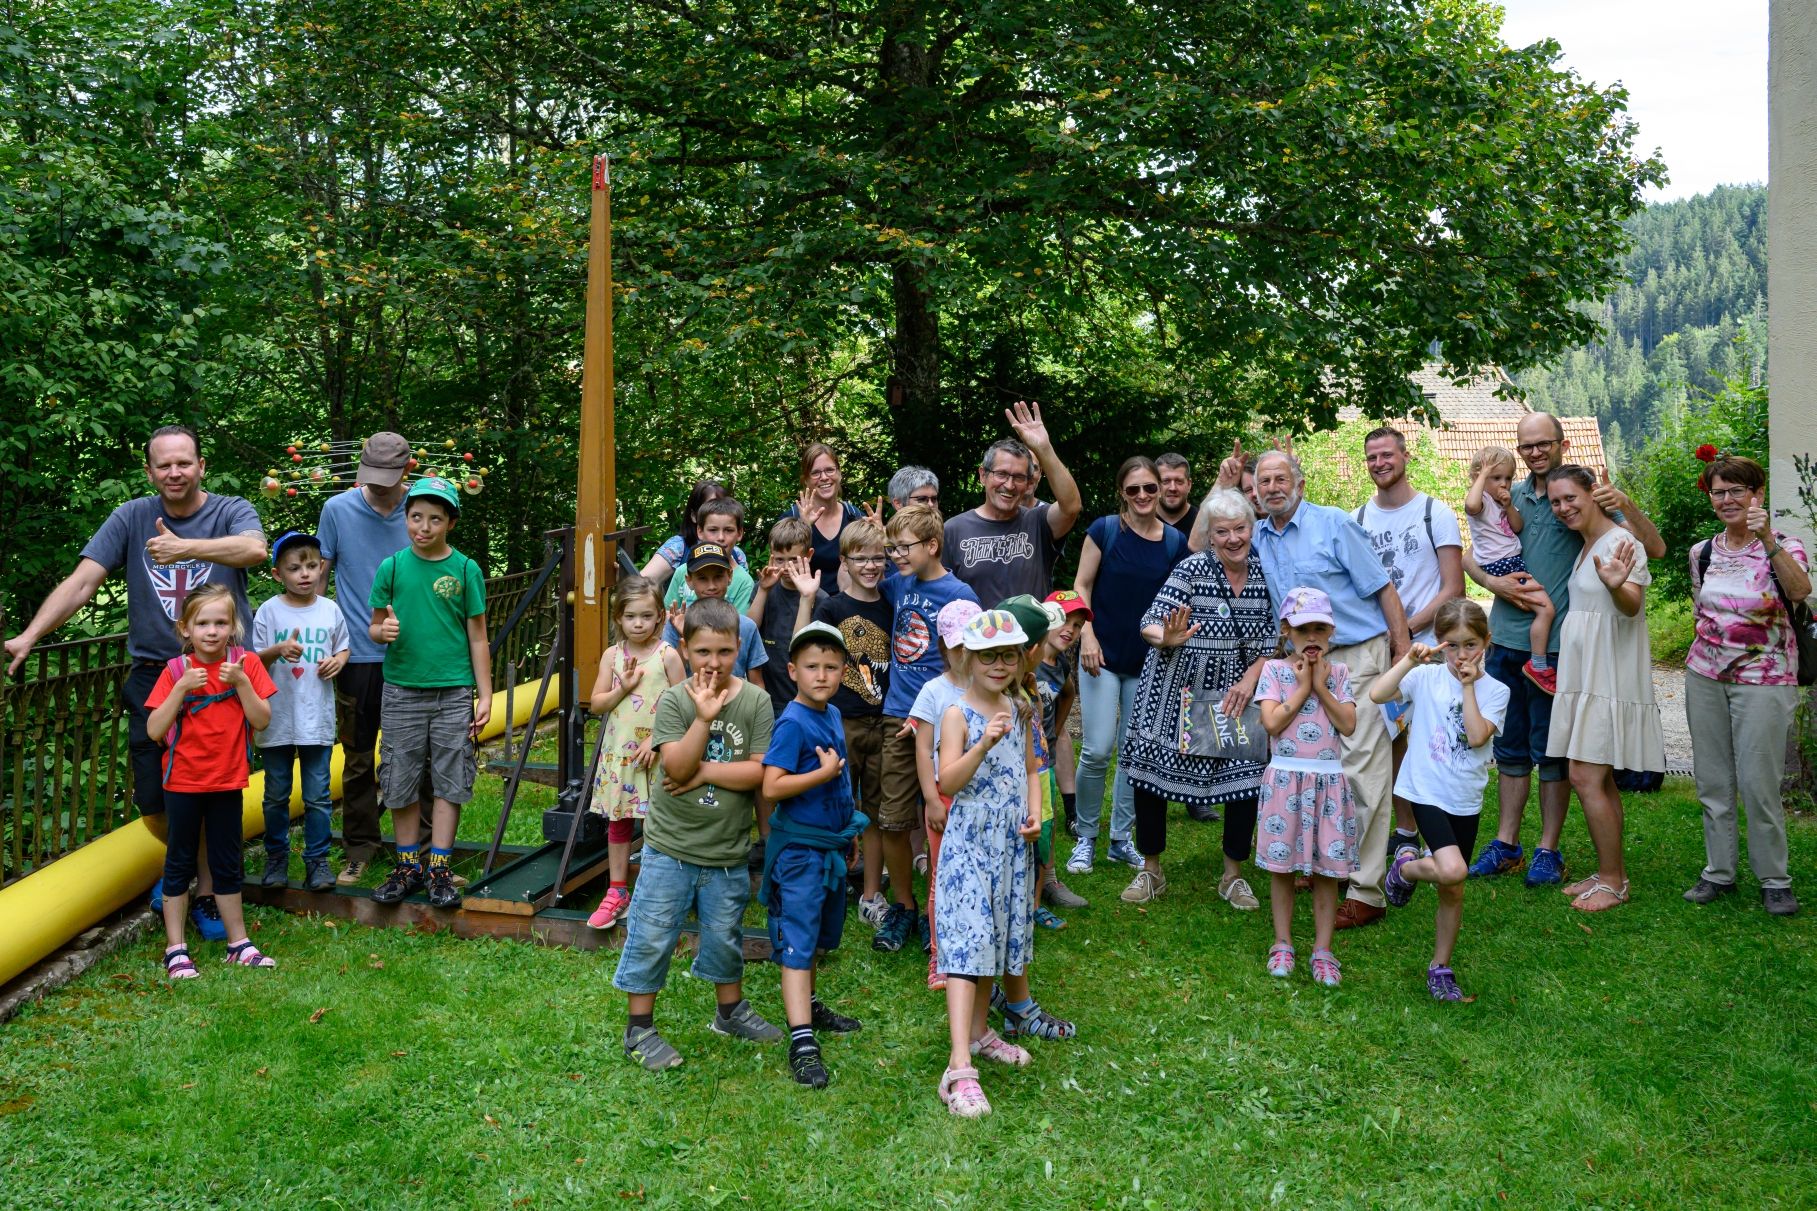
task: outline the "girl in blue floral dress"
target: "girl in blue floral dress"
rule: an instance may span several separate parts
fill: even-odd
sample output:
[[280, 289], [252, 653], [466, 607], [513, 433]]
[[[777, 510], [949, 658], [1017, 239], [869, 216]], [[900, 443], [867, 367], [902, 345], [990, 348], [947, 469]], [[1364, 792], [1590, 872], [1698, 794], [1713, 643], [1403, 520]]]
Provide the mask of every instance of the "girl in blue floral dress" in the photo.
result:
[[986, 1027], [992, 985], [1001, 974], [1022, 974], [1032, 954], [1035, 865], [1032, 840], [1039, 834], [1039, 790], [1035, 778], [1032, 709], [1011, 695], [1023, 676], [1028, 635], [1012, 613], [993, 608], [968, 621], [961, 635], [963, 654], [953, 674], [969, 686], [962, 701], [946, 709], [940, 729], [939, 788], [948, 803], [934, 893], [936, 952], [945, 981], [951, 1051], [938, 1091], [953, 1114], [973, 1118], [990, 1112], [973, 1057], [1016, 1066], [1029, 1064], [1029, 1053]]
[[1354, 797], [1340, 763], [1341, 739], [1354, 731], [1357, 710], [1346, 665], [1327, 659], [1334, 627], [1329, 597], [1318, 590], [1298, 586], [1285, 593], [1280, 611], [1282, 638], [1292, 646], [1292, 656], [1265, 662], [1256, 689], [1263, 724], [1272, 738], [1272, 757], [1263, 777], [1258, 816], [1256, 863], [1271, 873], [1271, 907], [1276, 940], [1266, 962], [1270, 976], [1290, 977], [1296, 962], [1291, 936], [1295, 873], [1311, 876], [1316, 940], [1309, 967], [1316, 983], [1336, 987], [1341, 981], [1340, 966], [1331, 949], [1338, 899], [1338, 881], [1353, 873], [1358, 859]]

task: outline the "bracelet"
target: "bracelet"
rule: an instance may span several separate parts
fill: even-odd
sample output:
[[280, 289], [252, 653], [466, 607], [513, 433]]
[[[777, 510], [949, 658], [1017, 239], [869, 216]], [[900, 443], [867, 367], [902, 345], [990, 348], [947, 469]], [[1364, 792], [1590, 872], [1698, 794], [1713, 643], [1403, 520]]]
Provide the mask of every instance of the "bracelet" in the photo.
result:
[[1765, 552], [1770, 560], [1775, 557], [1783, 551], [1783, 546], [1779, 544], [1775, 544]]

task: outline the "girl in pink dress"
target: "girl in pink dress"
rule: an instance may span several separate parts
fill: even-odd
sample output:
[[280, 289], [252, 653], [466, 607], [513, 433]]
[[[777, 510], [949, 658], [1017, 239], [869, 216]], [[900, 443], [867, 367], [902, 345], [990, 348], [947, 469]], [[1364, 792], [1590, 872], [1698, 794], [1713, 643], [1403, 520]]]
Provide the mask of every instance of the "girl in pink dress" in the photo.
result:
[[1266, 962], [1270, 976], [1289, 977], [1296, 963], [1291, 934], [1295, 874], [1311, 877], [1316, 938], [1309, 966], [1314, 981], [1333, 988], [1341, 982], [1341, 967], [1330, 949], [1337, 908], [1339, 880], [1348, 877], [1357, 866], [1357, 830], [1354, 798], [1340, 763], [1341, 738], [1353, 733], [1357, 709], [1346, 666], [1326, 659], [1335, 627], [1328, 596], [1314, 588], [1294, 587], [1284, 596], [1280, 611], [1282, 637], [1293, 653], [1264, 663], [1255, 694], [1264, 727], [1273, 739], [1271, 761], [1263, 775], [1257, 834], [1256, 864], [1271, 873], [1271, 907], [1276, 939]]

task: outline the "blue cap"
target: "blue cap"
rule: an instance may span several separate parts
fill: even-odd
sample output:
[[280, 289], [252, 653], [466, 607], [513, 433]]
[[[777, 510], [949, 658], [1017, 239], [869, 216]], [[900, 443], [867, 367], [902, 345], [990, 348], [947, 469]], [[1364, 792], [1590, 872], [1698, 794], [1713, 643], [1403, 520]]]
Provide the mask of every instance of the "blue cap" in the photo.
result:
[[320, 543], [316, 536], [307, 532], [295, 530], [289, 530], [280, 535], [271, 546], [271, 564], [275, 568], [284, 551], [300, 544], [320, 549]]

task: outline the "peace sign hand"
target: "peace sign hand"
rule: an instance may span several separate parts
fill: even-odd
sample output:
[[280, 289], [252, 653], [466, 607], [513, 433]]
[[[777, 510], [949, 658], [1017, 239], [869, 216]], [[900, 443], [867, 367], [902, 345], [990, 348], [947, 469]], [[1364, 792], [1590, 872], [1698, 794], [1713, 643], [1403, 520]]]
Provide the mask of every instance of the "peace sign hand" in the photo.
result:
[[1231, 454], [1220, 462], [1215, 485], [1222, 488], [1237, 488], [1240, 484], [1246, 460], [1241, 439], [1237, 438], [1233, 443]]
[[1636, 558], [1635, 544], [1630, 540], [1623, 539], [1606, 560], [1601, 556], [1593, 556], [1595, 569], [1600, 579], [1611, 592], [1618, 589], [1628, 581], [1634, 569]]

